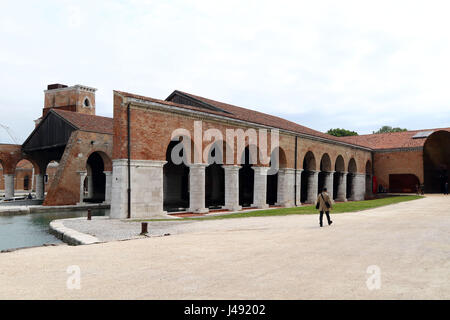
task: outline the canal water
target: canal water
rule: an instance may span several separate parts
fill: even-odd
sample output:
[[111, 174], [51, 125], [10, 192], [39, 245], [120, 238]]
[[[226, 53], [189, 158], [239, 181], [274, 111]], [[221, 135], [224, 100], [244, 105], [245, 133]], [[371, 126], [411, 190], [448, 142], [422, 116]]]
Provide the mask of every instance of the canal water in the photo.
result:
[[[87, 216], [87, 211], [75, 211], [73, 212], [62, 212], [40, 213], [34, 213], [25, 215], [7, 216], [0, 216], [0, 250], [22, 248], [26, 247], [41, 246], [47, 244], [59, 244], [63, 243], [49, 232], [49, 224], [52, 220]], [[108, 215], [108, 209], [97, 209], [92, 211], [92, 216], [101, 216]]]

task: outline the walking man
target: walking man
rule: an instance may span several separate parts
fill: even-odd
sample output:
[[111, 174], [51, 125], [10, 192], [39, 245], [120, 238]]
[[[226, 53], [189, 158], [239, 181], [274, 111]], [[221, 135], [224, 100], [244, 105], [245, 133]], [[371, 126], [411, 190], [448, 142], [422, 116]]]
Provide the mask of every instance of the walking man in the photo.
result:
[[323, 217], [324, 211], [327, 217], [328, 225], [332, 224], [329, 213], [332, 208], [332, 201], [329, 196], [327, 192], [327, 188], [323, 188], [322, 192], [319, 195], [317, 199], [316, 205], [316, 209], [318, 209], [320, 213], [320, 218], [319, 220], [321, 228], [323, 225]]

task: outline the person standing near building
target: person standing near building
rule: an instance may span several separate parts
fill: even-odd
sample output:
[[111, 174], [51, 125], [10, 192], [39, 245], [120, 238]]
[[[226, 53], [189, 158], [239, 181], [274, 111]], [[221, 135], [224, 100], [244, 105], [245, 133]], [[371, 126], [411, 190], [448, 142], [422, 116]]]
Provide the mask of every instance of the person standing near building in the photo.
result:
[[328, 225], [330, 225], [334, 222], [331, 221], [329, 213], [332, 208], [332, 201], [329, 196], [327, 192], [327, 188], [323, 188], [322, 192], [319, 195], [316, 202], [316, 209], [318, 209], [320, 213], [319, 223], [321, 228], [323, 225], [323, 217], [324, 211], [327, 217]]
[[447, 195], [449, 194], [449, 184], [447, 180], [444, 185], [444, 194]]

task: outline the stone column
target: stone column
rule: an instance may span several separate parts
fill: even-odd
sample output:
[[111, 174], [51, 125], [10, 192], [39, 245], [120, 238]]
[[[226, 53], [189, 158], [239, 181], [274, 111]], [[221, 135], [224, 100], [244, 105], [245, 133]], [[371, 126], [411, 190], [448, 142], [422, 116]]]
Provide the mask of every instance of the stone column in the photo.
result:
[[301, 206], [301, 174], [303, 170], [304, 169], [297, 169], [296, 187], [296, 202], [297, 206]]
[[294, 180], [295, 174], [295, 170], [290, 168], [281, 168], [278, 170], [277, 195], [277, 201], [276, 205], [284, 206], [285, 207], [290, 207], [294, 206], [294, 186], [295, 182]]
[[339, 179], [337, 189], [337, 196], [336, 201], [347, 201], [346, 197], [347, 181], [347, 172], [339, 172]]
[[[163, 199], [164, 195], [163, 188], [163, 167], [166, 161], [150, 160], [131, 160], [130, 166], [131, 176], [131, 207], [130, 218], [170, 218], [163, 209]], [[125, 219], [128, 215], [128, 168], [127, 159], [113, 159], [111, 203], [110, 217], [114, 219]]]
[[365, 177], [366, 175], [362, 173], [354, 173], [353, 176], [352, 192], [352, 196], [351, 200], [355, 201], [359, 201], [364, 200], [365, 196], [365, 188], [366, 190], [365, 183]]
[[243, 209], [239, 204], [239, 170], [242, 166], [232, 165], [223, 165], [225, 180], [225, 206], [222, 208], [232, 211], [237, 211]]
[[318, 177], [319, 171], [309, 171], [308, 174], [309, 172], [307, 179], [308, 179], [307, 198], [306, 203], [311, 204], [315, 203], [317, 199], [318, 193]]
[[36, 199], [39, 200], [43, 200], [44, 198], [45, 190], [44, 175], [42, 174], [37, 174], [36, 176], [35, 174], [36, 180]]
[[266, 202], [267, 190], [267, 172], [270, 167], [265, 167], [251, 166], [254, 171], [254, 187], [253, 204], [250, 206], [263, 209], [269, 207]]
[[205, 206], [205, 169], [208, 164], [199, 163], [201, 164], [190, 164], [189, 167], [190, 168], [189, 175], [189, 186], [190, 206], [188, 210], [195, 213], [207, 213], [209, 210]]
[[[332, 199], [333, 195], [333, 189], [334, 175], [335, 171], [328, 171], [330, 172], [325, 172], [325, 176], [324, 187], [328, 188], [327, 189], [327, 192], [330, 196]], [[320, 190], [319, 191], [320, 193]]]
[[14, 182], [15, 174], [4, 174], [5, 195], [5, 199], [10, 199], [14, 197], [14, 189], [15, 185]]
[[87, 177], [88, 181], [88, 196], [87, 194], [88, 199], [92, 199], [94, 196], [94, 189], [92, 175], [88, 175]]
[[111, 202], [111, 195], [112, 189], [111, 191], [112, 185], [112, 172], [110, 171], [104, 171], [105, 177], [105, 198], [104, 203], [106, 204], [110, 204]]
[[87, 175], [87, 172], [85, 171], [79, 171], [77, 172], [80, 176], [80, 200], [78, 204], [78, 205], [82, 205], [84, 200], [84, 181]]
[[372, 179], [372, 175], [366, 174], [366, 178], [365, 176], [366, 182], [366, 194], [368, 197], [372, 197], [373, 195], [373, 190]]

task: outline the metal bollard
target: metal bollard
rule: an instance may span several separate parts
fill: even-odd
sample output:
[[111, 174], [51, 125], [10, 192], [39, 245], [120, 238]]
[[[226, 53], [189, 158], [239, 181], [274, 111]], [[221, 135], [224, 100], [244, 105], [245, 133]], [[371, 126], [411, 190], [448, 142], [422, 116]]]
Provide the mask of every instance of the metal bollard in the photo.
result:
[[141, 225], [141, 235], [144, 235], [148, 233], [148, 223], [146, 222], [142, 222]]
[[91, 220], [91, 209], [88, 209], [87, 214], [87, 220]]

